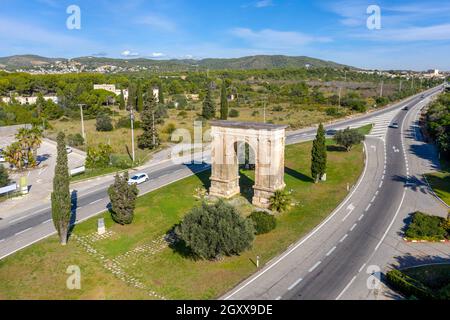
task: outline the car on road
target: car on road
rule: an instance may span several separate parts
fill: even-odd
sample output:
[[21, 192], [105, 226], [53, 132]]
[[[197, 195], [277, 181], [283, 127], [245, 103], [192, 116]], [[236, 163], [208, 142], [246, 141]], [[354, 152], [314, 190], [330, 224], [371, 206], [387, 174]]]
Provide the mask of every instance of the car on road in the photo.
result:
[[421, 99], [424, 99], [425, 97], [425, 95], [423, 93], [421, 96]]
[[128, 180], [128, 184], [131, 185], [135, 184], [138, 185], [143, 183], [149, 181], [149, 176], [145, 173], [139, 173], [134, 175]]
[[71, 147], [67, 146], [66, 145], [66, 150], [67, 154], [69, 154], [73, 152], [73, 149]]
[[337, 131], [338, 130], [332, 129], [330, 129], [326, 131], [326, 135], [331, 136], [332, 136], [336, 135]]
[[399, 128], [399, 124], [397, 122], [393, 122], [391, 126], [391, 128], [398, 129]]
[[404, 111], [408, 111], [409, 109], [408, 105], [407, 107], [406, 105], [403, 109]]

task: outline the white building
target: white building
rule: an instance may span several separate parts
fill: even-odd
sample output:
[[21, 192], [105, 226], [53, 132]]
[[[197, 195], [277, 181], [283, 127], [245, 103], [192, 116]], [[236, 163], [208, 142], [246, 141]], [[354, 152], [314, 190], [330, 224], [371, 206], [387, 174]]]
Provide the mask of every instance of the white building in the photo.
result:
[[[121, 94], [121, 90], [116, 88], [117, 87], [113, 84], [94, 84], [94, 90], [105, 90], [113, 93], [118, 96]], [[126, 89], [123, 90], [124, 99], [127, 100], [128, 98], [128, 90]]]
[[[17, 96], [13, 98], [19, 103], [23, 105], [27, 105], [25, 104], [31, 105], [36, 104], [38, 98], [37, 96], [27, 97], [21, 96]], [[43, 96], [44, 100], [48, 101], [50, 100], [54, 102], [54, 103], [58, 103], [58, 97], [56, 96]], [[6, 103], [11, 103], [11, 98], [9, 97], [1, 97], [1, 100]]]

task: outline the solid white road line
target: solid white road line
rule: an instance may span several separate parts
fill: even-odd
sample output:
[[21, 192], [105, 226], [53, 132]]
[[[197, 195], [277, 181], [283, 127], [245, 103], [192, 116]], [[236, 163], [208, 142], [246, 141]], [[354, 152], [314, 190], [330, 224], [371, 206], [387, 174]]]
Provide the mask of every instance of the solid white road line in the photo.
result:
[[313, 272], [322, 262], [323, 261], [318, 261], [315, 265], [308, 270], [309, 273]]
[[[91, 205], [102, 201], [103, 200], [105, 199], [99, 199], [97, 200], [96, 200], [90, 203], [89, 205]], [[80, 206], [79, 208], [81, 208]]]
[[355, 275], [347, 285], [338, 296], [336, 299], [337, 300], [339, 300], [341, 297], [345, 292], [351, 285], [354, 281], [355, 281], [356, 277]]
[[349, 201], [360, 185], [363, 181], [368, 169], [367, 148], [366, 142], [364, 142], [365, 158], [365, 164], [363, 172], [356, 186], [342, 203], [318, 226], [303, 239], [292, 247], [292, 248], [283, 254], [275, 261], [238, 288], [225, 297], [224, 300], [227, 300], [245, 288], [274, 267], [294, 251], [301, 246], [313, 236], [335, 216]]
[[49, 219], [45, 221], [40, 224], [45, 224], [53, 220], [51, 219]]
[[296, 286], [304, 279], [300, 278], [298, 280], [294, 282], [291, 286], [288, 287], [288, 291], [289, 291], [296, 287]]

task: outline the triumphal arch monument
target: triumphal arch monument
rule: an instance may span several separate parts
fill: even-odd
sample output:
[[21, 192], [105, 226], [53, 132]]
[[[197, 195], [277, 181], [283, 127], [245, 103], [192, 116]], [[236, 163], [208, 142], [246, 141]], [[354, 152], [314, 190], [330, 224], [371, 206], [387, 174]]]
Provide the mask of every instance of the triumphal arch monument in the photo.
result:
[[288, 126], [261, 123], [224, 121], [211, 121], [211, 163], [212, 169], [210, 195], [225, 198], [230, 198], [240, 193], [239, 178], [239, 159], [243, 150], [240, 146], [248, 145], [252, 155], [250, 160], [255, 167], [255, 174], [254, 195], [252, 201], [253, 205], [263, 208], [269, 208], [269, 198], [277, 191], [285, 188], [284, 176], [285, 144], [285, 130]]

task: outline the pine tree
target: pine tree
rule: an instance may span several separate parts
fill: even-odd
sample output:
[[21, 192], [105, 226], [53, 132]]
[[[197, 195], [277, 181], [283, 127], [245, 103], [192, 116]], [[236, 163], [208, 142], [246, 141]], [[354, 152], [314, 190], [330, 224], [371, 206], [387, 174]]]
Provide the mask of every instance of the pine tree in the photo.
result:
[[222, 82], [221, 95], [221, 99], [220, 112], [221, 116], [220, 119], [223, 120], [227, 120], [228, 116], [228, 108], [227, 91], [226, 82], [224, 79]]
[[131, 185], [128, 185], [128, 172], [125, 172], [123, 176], [116, 174], [114, 184], [111, 185], [108, 190], [108, 194], [110, 198], [111, 204], [111, 214], [114, 221], [122, 225], [128, 224], [132, 223], [134, 216], [134, 212], [138, 190], [135, 184]]
[[59, 236], [61, 245], [66, 245], [68, 236], [68, 233], [71, 215], [71, 198], [69, 186], [69, 177], [67, 153], [64, 133], [60, 132], [57, 137], [57, 160], [55, 169], [55, 173], [53, 181], [53, 191], [51, 195], [52, 213], [53, 222]]
[[327, 160], [326, 143], [325, 136], [325, 132], [324, 128], [322, 124], [320, 124], [317, 133], [317, 135], [313, 143], [312, 151], [311, 168], [311, 173], [313, 178], [316, 183], [321, 179], [326, 172]]
[[211, 86], [208, 86], [206, 96], [203, 103], [202, 116], [206, 119], [211, 119], [215, 117], [215, 107], [212, 95], [212, 90]]
[[119, 97], [119, 108], [120, 110], [124, 110], [125, 108], [125, 102], [123, 90], [122, 89]]
[[138, 137], [138, 147], [141, 149], [153, 149], [157, 147], [160, 143], [157, 130], [156, 129], [157, 117], [156, 119], [157, 104], [156, 100], [151, 91], [146, 96], [144, 103], [143, 110], [141, 114], [141, 127], [143, 131], [142, 135]]
[[161, 83], [159, 86], [159, 92], [158, 96], [159, 104], [164, 104], [165, 102], [164, 94], [163, 91], [163, 87]]
[[143, 110], [143, 96], [141, 83], [139, 80], [137, 85], [136, 92], [136, 109], [138, 112], [142, 112]]

